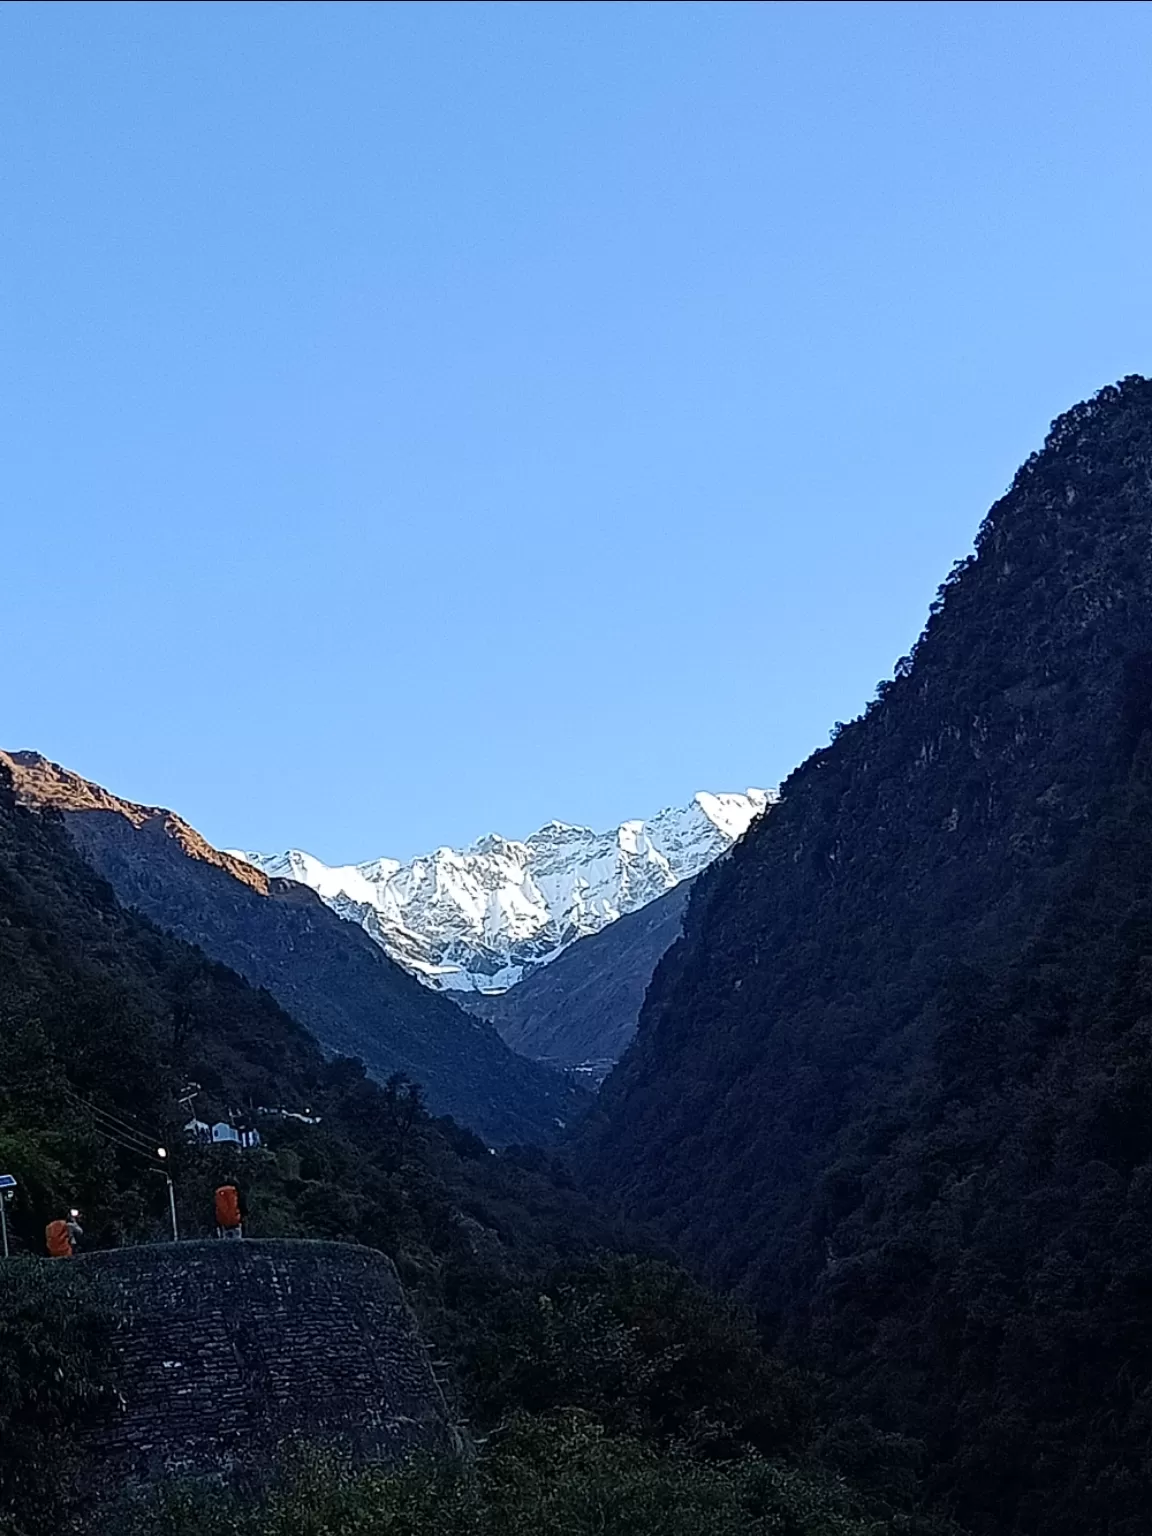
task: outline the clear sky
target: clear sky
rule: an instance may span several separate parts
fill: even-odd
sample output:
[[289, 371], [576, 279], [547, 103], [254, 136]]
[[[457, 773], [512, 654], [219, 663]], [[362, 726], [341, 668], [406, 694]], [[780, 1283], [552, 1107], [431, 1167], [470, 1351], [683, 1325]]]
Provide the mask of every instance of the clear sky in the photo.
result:
[[39, 749], [127, 796], [174, 806], [219, 845], [305, 848], [331, 861], [413, 853], [494, 830], [522, 836], [550, 817], [606, 825], [712, 789], [772, 784], [859, 708], [917, 635], [933, 592], [1053, 415], [1128, 371], [1152, 372], [1152, 7], [1145, 4], [51, 4], [0, 8], [0, 497], [4, 650], [0, 744]]

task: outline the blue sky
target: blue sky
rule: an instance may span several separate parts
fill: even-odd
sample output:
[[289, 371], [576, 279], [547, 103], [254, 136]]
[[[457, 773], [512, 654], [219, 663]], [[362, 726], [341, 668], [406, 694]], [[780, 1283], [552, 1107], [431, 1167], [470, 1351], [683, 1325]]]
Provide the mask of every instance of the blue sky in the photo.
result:
[[1121, 4], [131, 4], [50, 4], [0, 8], [0, 432], [5, 640], [0, 743], [42, 750], [127, 796], [174, 806], [218, 844], [306, 848], [331, 861], [412, 853], [496, 830], [521, 836], [549, 817], [605, 825], [711, 789], [772, 784], [862, 705], [916, 636], [935, 588], [1053, 415], [1124, 373], [1152, 370], [1152, 6]]

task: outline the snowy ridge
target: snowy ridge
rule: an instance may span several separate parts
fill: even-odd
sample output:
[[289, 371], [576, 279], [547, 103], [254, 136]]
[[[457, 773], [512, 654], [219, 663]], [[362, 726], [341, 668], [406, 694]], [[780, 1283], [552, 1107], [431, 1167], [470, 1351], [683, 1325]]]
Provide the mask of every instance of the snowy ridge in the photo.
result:
[[775, 798], [770, 792], [752, 788], [743, 793], [697, 794], [687, 807], [665, 809], [647, 821], [633, 819], [606, 833], [553, 821], [522, 842], [490, 834], [462, 851], [444, 847], [406, 863], [386, 858], [335, 868], [298, 849], [275, 855], [228, 850], [268, 874], [307, 884], [342, 917], [359, 923], [395, 960], [432, 987], [451, 990], [500, 991], [512, 986], [531, 970], [549, 962], [570, 943], [647, 904], [724, 853]]

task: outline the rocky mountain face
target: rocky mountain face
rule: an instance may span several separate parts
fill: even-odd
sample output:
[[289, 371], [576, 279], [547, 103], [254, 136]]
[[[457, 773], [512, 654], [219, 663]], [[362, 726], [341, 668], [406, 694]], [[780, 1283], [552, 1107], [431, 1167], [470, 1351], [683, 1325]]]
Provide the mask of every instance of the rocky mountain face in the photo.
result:
[[755, 1300], [787, 1349], [818, 1361], [845, 1405], [924, 1444], [931, 1482], [973, 1531], [1061, 1536], [1145, 1529], [1150, 1485], [1147, 1438], [1152, 1415], [1152, 579], [1152, 382], [1133, 377], [1064, 415], [981, 525], [975, 552], [947, 577], [920, 641], [866, 711], [788, 778], [779, 805], [693, 887], [681, 940], [657, 966], [633, 1048], [605, 1085], [585, 1150], [586, 1177], [632, 1213], [655, 1219], [696, 1267]]
[[505, 990], [552, 961], [572, 943], [637, 910], [698, 873], [734, 843], [772, 800], [767, 792], [751, 788], [744, 794], [697, 794], [687, 807], [666, 809], [650, 819], [629, 821], [606, 833], [553, 821], [522, 842], [491, 834], [463, 850], [443, 848], [405, 864], [384, 857], [353, 866], [332, 867], [297, 849], [274, 855], [234, 850], [232, 855], [270, 876], [294, 880], [310, 887], [342, 917], [360, 925], [396, 961], [433, 988], [468, 993]]
[[331, 1053], [361, 1057], [371, 1075], [382, 1081], [399, 1071], [422, 1085], [435, 1113], [450, 1114], [494, 1144], [552, 1140], [585, 1103], [580, 1087], [510, 1051], [492, 1028], [416, 982], [357, 927], [341, 921], [310, 889], [293, 881], [272, 878], [243, 861], [215, 850], [173, 812], [126, 802], [33, 752], [0, 753], [23, 805], [60, 812], [77, 851], [109, 883], [121, 901], [268, 992]]
[[535, 970], [516, 986], [497, 996], [476, 992], [457, 994], [462, 1007], [491, 1022], [509, 1045], [522, 1054], [553, 1066], [576, 1070], [592, 1082], [600, 1082], [632, 1041], [648, 984], [660, 958], [679, 935], [691, 884], [685, 881], [637, 911], [625, 915], [604, 928], [571, 944], [550, 964]]

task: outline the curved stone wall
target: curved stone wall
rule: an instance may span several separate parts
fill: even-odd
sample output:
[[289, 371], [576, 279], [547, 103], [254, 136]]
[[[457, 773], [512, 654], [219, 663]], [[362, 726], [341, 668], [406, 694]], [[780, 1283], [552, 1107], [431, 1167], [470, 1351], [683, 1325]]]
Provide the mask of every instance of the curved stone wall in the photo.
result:
[[163, 1476], [267, 1470], [284, 1442], [300, 1438], [338, 1444], [361, 1461], [390, 1462], [418, 1449], [450, 1451], [460, 1443], [393, 1266], [382, 1253], [352, 1245], [291, 1240], [242, 1240], [150, 1245], [91, 1253], [74, 1261], [109, 1285], [118, 1315], [119, 1402], [108, 1405], [88, 1436], [93, 1457], [118, 1484]]

